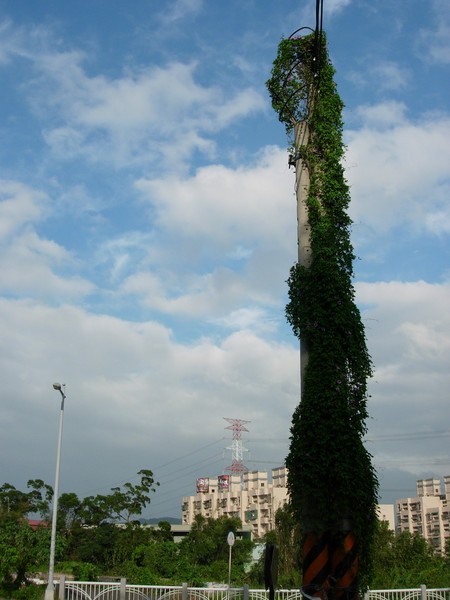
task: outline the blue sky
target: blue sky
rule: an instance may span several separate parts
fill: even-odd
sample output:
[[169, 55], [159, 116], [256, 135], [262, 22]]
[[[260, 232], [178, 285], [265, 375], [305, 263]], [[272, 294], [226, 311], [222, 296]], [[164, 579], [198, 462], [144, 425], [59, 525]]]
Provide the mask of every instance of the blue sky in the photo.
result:
[[[223, 417], [250, 420], [244, 440], [247, 466], [253, 470], [279, 467], [287, 453], [291, 417], [299, 398], [299, 345], [285, 322], [286, 280], [297, 253], [294, 172], [288, 168], [285, 131], [272, 109], [265, 86], [279, 42], [301, 26], [314, 26], [314, 3], [293, 1], [135, 0], [0, 2], [0, 120], [0, 375], [2, 383], [0, 457], [1, 479], [24, 489], [27, 479], [38, 477], [53, 485], [60, 397], [51, 388], [55, 380], [67, 385], [61, 488], [85, 497], [135, 479], [140, 468], [151, 468], [161, 485], [146, 516], [180, 516], [181, 497], [195, 492], [195, 477], [219, 475], [231, 462], [231, 434]], [[449, 475], [450, 306], [450, 6], [442, 0], [399, 2], [355, 0], [324, 0], [324, 23], [339, 90], [345, 104], [346, 175], [351, 188], [356, 291], [375, 368], [369, 405], [368, 445], [379, 473], [381, 502], [414, 495], [416, 478]]]

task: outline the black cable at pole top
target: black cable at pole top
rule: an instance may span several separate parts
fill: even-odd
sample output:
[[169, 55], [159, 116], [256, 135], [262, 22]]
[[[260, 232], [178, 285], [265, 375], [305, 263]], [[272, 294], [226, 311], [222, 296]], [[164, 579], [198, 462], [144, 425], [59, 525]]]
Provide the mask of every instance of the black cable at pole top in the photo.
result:
[[320, 50], [322, 43], [323, 21], [323, 0], [316, 0], [316, 21], [315, 25], [314, 50], [314, 68], [318, 69], [320, 62]]

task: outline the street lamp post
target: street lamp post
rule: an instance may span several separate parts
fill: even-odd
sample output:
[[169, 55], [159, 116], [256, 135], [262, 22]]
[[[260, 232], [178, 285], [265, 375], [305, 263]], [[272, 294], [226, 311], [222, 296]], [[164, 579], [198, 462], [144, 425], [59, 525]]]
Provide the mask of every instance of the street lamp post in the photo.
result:
[[52, 521], [50, 555], [49, 565], [48, 582], [45, 593], [45, 600], [54, 600], [54, 570], [55, 548], [56, 536], [57, 514], [58, 502], [59, 484], [60, 462], [62, 440], [63, 424], [65, 393], [65, 384], [54, 383], [53, 388], [61, 393], [61, 404], [59, 428], [56, 462], [56, 468], [53, 500]]

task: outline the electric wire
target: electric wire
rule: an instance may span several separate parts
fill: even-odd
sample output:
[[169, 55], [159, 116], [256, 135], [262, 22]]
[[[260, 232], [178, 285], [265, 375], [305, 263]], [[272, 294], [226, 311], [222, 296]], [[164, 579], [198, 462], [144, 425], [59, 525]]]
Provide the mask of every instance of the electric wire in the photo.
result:
[[[229, 439], [221, 437], [190, 451], [177, 456], [152, 468], [156, 480], [161, 484], [156, 490], [151, 502], [146, 511], [154, 514], [154, 509], [158, 509], [162, 506], [168, 506], [168, 499], [180, 501], [182, 496], [189, 495], [187, 488], [194, 485], [195, 481], [186, 482], [186, 478], [190, 477], [201, 470], [206, 472], [219, 465], [225, 465], [224, 449], [219, 453], [212, 455], [208, 455], [205, 459], [192, 461], [187, 467], [183, 460], [192, 457]], [[443, 438], [450, 436], [450, 430], [436, 430], [432, 431], [399, 432], [391, 434], [368, 435], [364, 441], [374, 443], [418, 441]], [[374, 460], [377, 469], [409, 467], [414, 466], [434, 466], [450, 464], [450, 457], [408, 458], [377, 458], [375, 455]], [[266, 444], [272, 447], [277, 444], [288, 444], [288, 438], [255, 438], [247, 438], [245, 443], [260, 444]], [[261, 460], [247, 459], [246, 464], [253, 465], [281, 466], [285, 461]], [[111, 485], [105, 485], [100, 489], [108, 489], [123, 485], [129, 478]], [[385, 492], [398, 491], [396, 490], [381, 490]], [[132, 479], [137, 479], [139, 475], [133, 475]], [[174, 467], [165, 472], [168, 466]], [[403, 492], [409, 490], [397, 490]]]

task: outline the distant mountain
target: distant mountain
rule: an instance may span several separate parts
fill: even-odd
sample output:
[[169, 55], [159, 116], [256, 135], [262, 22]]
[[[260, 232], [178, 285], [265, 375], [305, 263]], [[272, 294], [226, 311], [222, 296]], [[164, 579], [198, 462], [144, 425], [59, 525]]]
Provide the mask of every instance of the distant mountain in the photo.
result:
[[162, 521], [165, 521], [171, 524], [181, 524], [182, 522], [180, 518], [168, 517], [160, 517], [156, 518], [151, 518], [145, 519], [143, 518], [139, 521], [143, 524], [157, 524]]

